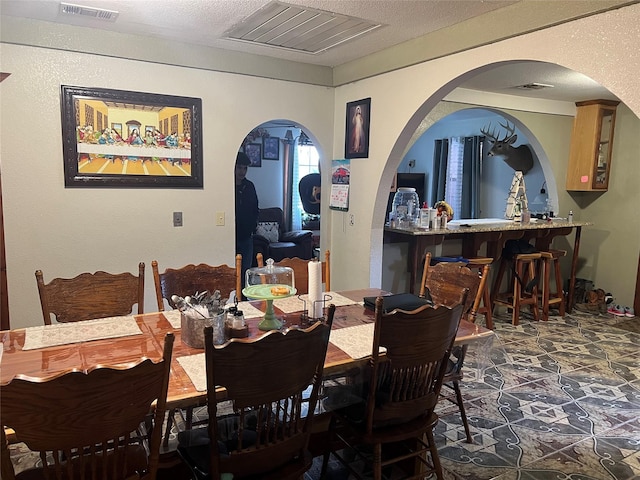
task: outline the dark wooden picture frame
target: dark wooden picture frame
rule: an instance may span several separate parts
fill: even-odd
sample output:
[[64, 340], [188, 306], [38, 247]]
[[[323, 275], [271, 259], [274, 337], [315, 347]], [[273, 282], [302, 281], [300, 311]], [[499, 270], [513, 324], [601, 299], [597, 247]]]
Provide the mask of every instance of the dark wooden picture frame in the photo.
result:
[[251, 162], [250, 167], [261, 167], [262, 161], [262, 144], [258, 143], [247, 143], [244, 148], [244, 152], [249, 158]]
[[277, 137], [263, 137], [263, 158], [269, 160], [279, 160], [280, 156], [280, 139]]
[[367, 98], [347, 103], [346, 108], [345, 148], [345, 158], [349, 159], [354, 158], [367, 158], [369, 153], [369, 137], [371, 106], [371, 98]]
[[[65, 180], [65, 187], [129, 187], [152, 188], [203, 188], [202, 137], [202, 99], [147, 93], [61, 85], [62, 130]], [[121, 125], [121, 133], [110, 129], [110, 125]]]

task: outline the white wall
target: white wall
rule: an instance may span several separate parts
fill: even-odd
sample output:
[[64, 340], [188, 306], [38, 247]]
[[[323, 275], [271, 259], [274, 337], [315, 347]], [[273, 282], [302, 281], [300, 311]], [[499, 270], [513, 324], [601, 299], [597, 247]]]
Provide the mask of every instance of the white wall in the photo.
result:
[[[560, 211], [574, 210], [576, 219], [594, 221], [595, 225], [584, 229], [581, 250], [581, 273], [615, 294], [620, 303], [632, 303], [638, 256], [640, 182], [638, 165], [640, 97], [640, 53], [637, 47], [640, 27], [640, 4], [529, 34], [332, 89], [231, 74], [5, 44], [0, 45], [1, 70], [12, 75], [0, 84], [1, 157], [9, 298], [12, 328], [42, 323], [33, 271], [40, 267], [48, 278], [95, 270], [134, 271], [138, 262], [157, 259], [162, 268], [194, 262], [231, 263], [234, 256], [232, 171], [236, 153], [245, 135], [256, 126], [275, 118], [291, 119], [309, 131], [322, 156], [326, 183], [330, 159], [344, 157], [344, 111], [346, 102], [372, 97], [371, 141], [369, 159], [352, 159], [350, 212], [329, 211], [327, 197], [323, 199], [322, 249], [331, 248], [333, 286], [335, 290], [381, 285], [383, 223], [389, 185], [415, 130], [437, 103], [465, 78], [496, 63], [512, 60], [538, 60], [556, 63], [588, 75], [612, 91], [627, 104], [619, 106], [610, 189], [604, 194], [570, 195], [563, 190], [567, 156], [550, 159], [553, 173], [558, 182]], [[65, 189], [63, 180], [59, 88], [62, 84], [180, 95], [203, 98], [204, 190]], [[155, 309], [152, 280], [148, 271], [145, 309]], [[184, 228], [171, 227], [172, 211], [184, 211]], [[226, 226], [214, 227], [213, 212], [226, 211]], [[349, 225], [349, 215], [354, 215], [354, 226]]]
[[[156, 310], [151, 272], [151, 261], [157, 259], [161, 268], [179, 267], [189, 263], [234, 264], [234, 198], [233, 171], [236, 153], [246, 134], [261, 123], [276, 118], [288, 118], [308, 127], [320, 145], [332, 143], [333, 93], [331, 89], [300, 84], [59, 51], [0, 44], [1, 70], [12, 75], [0, 84], [0, 102], [2, 178], [10, 319], [13, 328], [42, 324], [34, 271], [42, 268], [46, 280], [55, 277], [71, 277], [85, 271], [106, 270], [114, 272], [137, 271], [137, 262], [144, 261], [147, 266], [145, 311]], [[203, 120], [204, 189], [64, 189], [61, 133], [60, 84], [138, 91], [202, 98]], [[173, 228], [172, 211], [184, 211], [184, 227]], [[215, 211], [226, 212], [226, 225], [221, 227], [214, 226]]]
[[[351, 161], [351, 207], [350, 213], [332, 212], [332, 286], [338, 289], [361, 286], [381, 286], [383, 223], [389, 185], [413, 133], [427, 113], [462, 80], [489, 65], [511, 60], [540, 60], [558, 64], [586, 74], [612, 91], [635, 113], [635, 117], [640, 113], [640, 90], [637, 85], [640, 72], [640, 53], [637, 48], [640, 26], [640, 4], [562, 25], [418, 65], [337, 88], [335, 103], [334, 156], [341, 157], [344, 140], [344, 126], [342, 122], [346, 102], [371, 96], [371, 137], [369, 158]], [[615, 158], [609, 192], [600, 195], [591, 193], [579, 206], [575, 194], [569, 195], [563, 188], [568, 156], [550, 159], [553, 174], [559, 181], [559, 211], [574, 210], [576, 219], [597, 221], [597, 228], [584, 228], [580, 268], [599, 284], [605, 270], [616, 271], [601, 287], [612, 291], [622, 303], [632, 304], [638, 256], [638, 242], [629, 242], [629, 238], [637, 238], [640, 228], [639, 216], [634, 206], [639, 201], [638, 180], [638, 121], [632, 114], [624, 115], [625, 106], [620, 106], [622, 112], [616, 124], [616, 142], [624, 141], [633, 153]], [[611, 262], [601, 263], [599, 253], [602, 249], [617, 252]], [[602, 242], [586, 240], [595, 236], [600, 229], [610, 232]], [[611, 215], [594, 215], [600, 209], [619, 212], [619, 217], [613, 220]], [[352, 227], [344, 220], [347, 214], [354, 214], [355, 221]]]

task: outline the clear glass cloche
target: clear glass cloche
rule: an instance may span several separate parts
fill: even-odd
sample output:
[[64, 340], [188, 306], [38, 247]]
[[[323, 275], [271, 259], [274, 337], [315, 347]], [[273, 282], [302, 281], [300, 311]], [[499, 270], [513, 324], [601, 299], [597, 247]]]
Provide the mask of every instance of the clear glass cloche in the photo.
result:
[[265, 267], [256, 267], [246, 270], [245, 287], [243, 291], [244, 296], [250, 299], [274, 299], [280, 297], [287, 297], [296, 294], [294, 273], [293, 268], [274, 265], [273, 259], [267, 259]]

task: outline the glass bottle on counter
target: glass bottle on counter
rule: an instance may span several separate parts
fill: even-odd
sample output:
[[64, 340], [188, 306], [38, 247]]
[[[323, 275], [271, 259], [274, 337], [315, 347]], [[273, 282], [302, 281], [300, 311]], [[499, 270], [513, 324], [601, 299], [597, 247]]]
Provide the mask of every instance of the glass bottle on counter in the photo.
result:
[[407, 187], [399, 187], [394, 195], [393, 204], [393, 212], [395, 212], [395, 220], [398, 227], [405, 228], [415, 226], [417, 222], [419, 213], [419, 198], [415, 188]]

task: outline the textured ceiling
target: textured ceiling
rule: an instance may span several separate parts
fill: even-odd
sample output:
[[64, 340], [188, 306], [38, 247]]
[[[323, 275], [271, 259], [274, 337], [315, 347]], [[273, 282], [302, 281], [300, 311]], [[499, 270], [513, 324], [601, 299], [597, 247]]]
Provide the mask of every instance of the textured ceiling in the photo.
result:
[[[15, 17], [153, 38], [263, 56], [326, 67], [336, 67], [391, 48], [398, 48], [413, 40], [449, 32], [469, 32], [480, 27], [486, 34], [480, 42], [489, 43], [507, 36], [537, 29], [575, 17], [630, 3], [619, 0], [344, 0], [281, 0], [282, 2], [352, 16], [383, 24], [380, 28], [318, 54], [309, 54], [241, 42], [225, 38], [226, 34], [250, 15], [268, 4], [270, 0], [71, 0], [67, 3], [118, 11], [114, 22], [99, 20], [83, 15], [65, 15], [60, 12], [60, 2], [53, 0], [0, 0], [0, 13], [5, 21]], [[593, 81], [577, 73], [553, 65], [524, 62], [519, 64], [497, 68], [470, 80], [464, 87], [514, 95], [570, 101], [598, 98], [616, 98]], [[552, 84], [555, 88], [525, 92], [513, 88], [519, 85], [533, 82]], [[148, 48], [155, 48], [150, 41]], [[473, 39], [466, 43], [472, 46]]]

